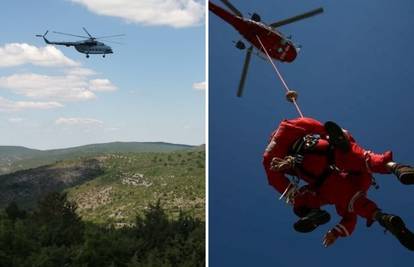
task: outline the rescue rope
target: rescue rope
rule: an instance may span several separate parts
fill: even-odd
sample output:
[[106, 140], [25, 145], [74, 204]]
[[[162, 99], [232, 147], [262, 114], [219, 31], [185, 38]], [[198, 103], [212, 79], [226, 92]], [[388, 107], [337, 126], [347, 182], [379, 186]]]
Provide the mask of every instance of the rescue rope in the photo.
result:
[[[287, 92], [287, 93], [291, 92], [286, 82], [270, 56], [267, 51], [258, 35], [256, 35], [257, 38], [264, 51], [267, 56], [275, 71], [281, 81]], [[302, 118], [304, 117], [302, 112], [299, 106], [294, 98], [291, 98], [292, 103], [293, 103], [297, 110], [299, 114]]]

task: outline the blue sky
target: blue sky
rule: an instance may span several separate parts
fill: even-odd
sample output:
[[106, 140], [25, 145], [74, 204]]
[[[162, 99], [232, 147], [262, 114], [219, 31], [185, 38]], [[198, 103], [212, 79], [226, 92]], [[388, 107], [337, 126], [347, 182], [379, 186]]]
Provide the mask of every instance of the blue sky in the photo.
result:
[[[352, 237], [338, 240], [332, 247], [325, 249], [322, 245], [322, 238], [325, 232], [340, 220], [331, 206], [327, 208], [333, 216], [330, 223], [310, 234], [305, 235], [294, 232], [292, 224], [296, 219], [289, 206], [278, 200], [279, 195], [269, 186], [261, 163], [262, 155], [270, 134], [283, 118], [293, 118], [298, 116], [294, 107], [285, 100], [283, 88], [269, 63], [258, 57], [252, 58], [243, 99], [235, 97], [245, 52], [235, 48], [232, 43], [240, 38], [237, 31], [209, 12], [209, 169], [210, 266], [406, 266], [414, 261], [414, 254], [401, 246], [389, 233], [385, 235], [378, 224], [367, 229], [363, 220], [359, 220], [357, 228]], [[413, 43], [414, 3], [408, 0], [396, 1], [377, 0], [363, 1], [304, 1], [242, 1], [232, 0], [234, 4], [245, 14], [256, 12], [260, 14], [264, 22], [273, 22], [321, 6], [325, 7], [325, 14], [281, 28], [282, 33], [293, 35], [293, 40], [303, 46], [298, 58], [291, 64], [277, 64], [289, 86], [299, 92], [299, 103], [305, 115], [317, 118], [322, 121], [333, 120], [351, 131], [359, 143], [366, 148], [381, 152], [392, 148], [396, 161], [414, 164], [412, 137], [414, 113], [412, 102], [414, 98], [414, 58]], [[377, 177], [381, 190], [371, 190], [368, 195], [385, 211], [398, 214], [404, 218], [410, 228], [414, 230], [413, 193], [414, 187], [402, 186], [392, 175], [382, 175]]]
[[[205, 54], [204, 1], [184, 0], [180, 1], [162, 0], [153, 1], [111, 0], [43, 0], [37, 1], [7, 0], [2, 2], [2, 15], [0, 21], [3, 29], [0, 39], [0, 124], [2, 130], [1, 145], [19, 145], [35, 148], [45, 149], [114, 141], [160, 141], [198, 145], [204, 143], [205, 133]], [[47, 30], [83, 35], [82, 27], [86, 27], [93, 36], [127, 34], [119, 40], [123, 45], [108, 43], [115, 53], [104, 58], [98, 55], [87, 58], [70, 47], [46, 47], [42, 39], [36, 38], [34, 34], [42, 34]], [[49, 33], [48, 39], [72, 41], [80, 39]]]

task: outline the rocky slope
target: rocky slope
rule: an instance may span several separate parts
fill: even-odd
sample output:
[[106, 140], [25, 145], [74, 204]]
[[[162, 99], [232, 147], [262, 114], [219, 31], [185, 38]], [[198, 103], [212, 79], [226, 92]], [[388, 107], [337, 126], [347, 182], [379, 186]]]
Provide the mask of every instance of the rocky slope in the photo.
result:
[[177, 216], [180, 211], [188, 212], [200, 218], [204, 218], [205, 208], [205, 178], [204, 169], [205, 153], [202, 147], [194, 149], [173, 152], [129, 153], [105, 153], [98, 156], [84, 157], [72, 160], [66, 160], [45, 166], [20, 171], [0, 176], [0, 206], [4, 207], [14, 200], [21, 206], [28, 208], [33, 207], [38, 199], [48, 192], [53, 191], [66, 191], [71, 199], [78, 204], [78, 212], [86, 220], [101, 223], [110, 222], [120, 226], [132, 223], [136, 215], [143, 212], [147, 208], [149, 203], [160, 201], [171, 216]]

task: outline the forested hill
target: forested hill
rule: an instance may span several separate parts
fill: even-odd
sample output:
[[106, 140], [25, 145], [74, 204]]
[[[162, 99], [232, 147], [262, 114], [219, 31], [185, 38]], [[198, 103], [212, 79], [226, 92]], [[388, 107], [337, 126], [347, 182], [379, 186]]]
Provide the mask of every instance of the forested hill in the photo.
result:
[[14, 204], [9, 205], [5, 210], [0, 209], [0, 266], [77, 266], [110, 267], [114, 266], [125, 267], [138, 267], [205, 266], [205, 223], [199, 219], [189, 215], [182, 214], [176, 218], [170, 218], [159, 203], [149, 204], [149, 208], [141, 215], [134, 218], [134, 224], [128, 227], [119, 228], [85, 222], [79, 216], [76, 211], [76, 203], [67, 200], [66, 194], [52, 193], [40, 200], [34, 211], [24, 211]]
[[194, 146], [178, 144], [174, 144], [161, 142], [111, 142], [113, 143], [94, 144], [62, 149], [44, 150], [32, 149], [24, 147], [14, 146], [0, 146], [0, 174], [10, 173], [15, 171], [38, 167], [44, 165], [50, 164], [60, 160], [75, 159], [80, 157], [91, 156], [107, 153], [121, 153], [158, 152], [167, 152], [197, 149], [204, 146]]
[[20, 170], [0, 175], [0, 266], [149, 266], [205, 266], [205, 149], [204, 145], [195, 147], [160, 143], [135, 143], [136, 146], [123, 143], [113, 143], [60, 150], [45, 151], [33, 150], [20, 147], [3, 147], [0, 158], [10, 157], [20, 164]]
[[22, 208], [31, 209], [41, 197], [51, 192], [67, 192], [69, 197], [77, 203], [79, 213], [85, 220], [102, 223], [112, 222], [118, 224], [127, 224], [133, 221], [137, 213], [142, 213], [147, 207], [147, 203], [153, 203], [159, 200], [163, 202], [164, 207], [169, 214], [176, 215], [181, 211], [187, 211], [199, 218], [204, 218], [205, 208], [205, 151], [201, 148], [169, 152], [123, 153], [108, 153], [95, 156], [60, 161], [47, 165], [0, 175], [0, 208], [15, 202]]

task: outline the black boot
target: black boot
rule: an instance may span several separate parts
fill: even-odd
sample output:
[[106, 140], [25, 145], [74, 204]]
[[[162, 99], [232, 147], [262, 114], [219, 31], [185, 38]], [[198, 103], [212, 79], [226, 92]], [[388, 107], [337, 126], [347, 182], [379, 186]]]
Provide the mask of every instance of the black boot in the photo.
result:
[[414, 168], [410, 166], [406, 165], [396, 164], [392, 171], [398, 178], [402, 184], [409, 185], [414, 184]]
[[414, 250], [414, 234], [406, 228], [405, 224], [399, 216], [383, 213], [379, 211], [376, 213], [375, 218], [380, 224], [382, 226], [387, 230], [391, 232], [399, 241], [405, 247], [410, 250]]
[[333, 146], [338, 148], [347, 153], [350, 149], [350, 143], [347, 136], [345, 134], [340, 126], [335, 123], [331, 121], [329, 121], [324, 124], [324, 126], [329, 136], [329, 143]]
[[323, 210], [319, 209], [311, 209], [309, 213], [305, 216], [298, 220], [294, 225], [294, 229], [299, 232], [303, 233], [307, 233], [312, 231], [318, 227], [320, 225], [322, 225], [330, 221], [330, 214], [327, 212]]

